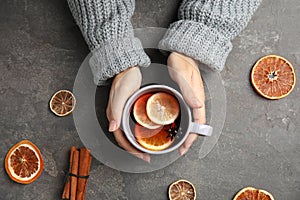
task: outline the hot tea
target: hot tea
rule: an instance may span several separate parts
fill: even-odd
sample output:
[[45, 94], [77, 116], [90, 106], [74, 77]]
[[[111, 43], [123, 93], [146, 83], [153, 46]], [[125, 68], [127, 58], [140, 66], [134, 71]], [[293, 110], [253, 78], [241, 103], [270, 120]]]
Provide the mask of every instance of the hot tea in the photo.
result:
[[127, 101], [123, 109], [122, 126], [125, 135], [128, 140], [134, 147], [143, 152], [151, 154], [159, 155], [172, 152], [180, 147], [191, 133], [203, 136], [210, 136], [212, 133], [212, 126], [201, 124], [193, 122], [191, 110], [180, 93], [171, 87], [164, 85], [156, 85], [154, 84], [143, 87], [134, 93]]
[[180, 123], [180, 106], [177, 98], [170, 94], [165, 92], [157, 92], [155, 93], [148, 93], [144, 94], [140, 97], [134, 102], [129, 121], [130, 126], [131, 130], [134, 134], [136, 141], [142, 146], [147, 149], [154, 151], [158, 151], [163, 150], [171, 146], [175, 139], [175, 137], [180, 131], [179, 127]]

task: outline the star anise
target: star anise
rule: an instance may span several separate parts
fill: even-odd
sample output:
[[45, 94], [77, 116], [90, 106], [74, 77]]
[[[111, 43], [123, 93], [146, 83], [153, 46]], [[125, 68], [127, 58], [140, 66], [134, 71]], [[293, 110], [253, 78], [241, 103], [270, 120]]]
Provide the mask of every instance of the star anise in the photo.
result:
[[172, 123], [167, 131], [168, 131], [169, 135], [167, 136], [172, 138], [170, 139], [173, 140], [177, 134], [178, 132], [178, 125], [177, 127], [176, 123]]

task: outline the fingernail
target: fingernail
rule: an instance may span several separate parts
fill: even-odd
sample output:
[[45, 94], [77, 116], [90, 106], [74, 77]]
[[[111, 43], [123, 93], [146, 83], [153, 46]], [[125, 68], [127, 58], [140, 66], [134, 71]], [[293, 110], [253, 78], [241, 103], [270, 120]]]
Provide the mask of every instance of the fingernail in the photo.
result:
[[179, 150], [179, 155], [182, 156], [183, 154], [182, 150], [180, 148]]
[[150, 156], [146, 154], [144, 154], [142, 159], [147, 162], [150, 163]]
[[143, 160], [149, 163], [150, 163], [150, 156], [146, 154], [137, 154], [134, 156], [138, 157], [138, 158]]
[[117, 124], [115, 120], [112, 120], [109, 125], [109, 131], [112, 132], [116, 130], [117, 128]]
[[133, 154], [138, 158], [144, 160], [143, 155], [141, 154]]
[[180, 148], [179, 152], [180, 156], [182, 156], [188, 151], [186, 149], [182, 150]]

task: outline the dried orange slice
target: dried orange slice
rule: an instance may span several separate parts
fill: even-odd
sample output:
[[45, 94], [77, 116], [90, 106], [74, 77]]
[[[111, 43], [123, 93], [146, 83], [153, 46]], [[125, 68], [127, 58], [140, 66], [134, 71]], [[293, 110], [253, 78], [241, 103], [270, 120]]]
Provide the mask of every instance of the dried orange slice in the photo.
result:
[[258, 60], [254, 66], [251, 73], [251, 81], [253, 86], [258, 93], [264, 97], [270, 99], [279, 99], [287, 96], [294, 89], [296, 82], [296, 77], [294, 69], [292, 65], [289, 61], [282, 57], [275, 55], [268, 55]]
[[178, 180], [170, 185], [168, 190], [169, 198], [171, 200], [195, 200], [196, 198], [196, 190], [194, 185], [190, 182], [186, 180]]
[[172, 95], [164, 92], [159, 92], [155, 94], [154, 94], [148, 99], [146, 107], [147, 114], [150, 120], [156, 124], [165, 125], [173, 123], [175, 121], [179, 114], [180, 108], [178, 100]]
[[19, 183], [23, 184], [27, 184], [31, 183], [37, 179], [41, 174], [44, 166], [41, 154], [39, 150], [34, 144], [27, 140], [23, 140], [12, 147], [7, 154], [5, 160], [5, 168], [7, 173], [11, 179]]
[[156, 129], [162, 126], [157, 124], [156, 124], [149, 119], [146, 112], [146, 106], [148, 99], [153, 95], [150, 93], [142, 95], [142, 96], [134, 103], [133, 112], [134, 117], [137, 122], [141, 125], [149, 129]]
[[137, 141], [140, 145], [147, 149], [154, 151], [159, 151], [168, 148], [174, 141], [169, 132], [167, 131], [170, 129], [170, 125], [162, 127], [163, 128], [153, 129], [148, 129], [138, 124], [136, 124], [134, 130]]
[[65, 116], [73, 112], [76, 102], [75, 96], [70, 91], [66, 90], [60, 90], [53, 95], [50, 101], [50, 108], [52, 112], [58, 116]]
[[246, 187], [237, 193], [233, 200], [274, 200], [274, 197], [268, 192], [264, 190], [257, 189], [252, 187]]

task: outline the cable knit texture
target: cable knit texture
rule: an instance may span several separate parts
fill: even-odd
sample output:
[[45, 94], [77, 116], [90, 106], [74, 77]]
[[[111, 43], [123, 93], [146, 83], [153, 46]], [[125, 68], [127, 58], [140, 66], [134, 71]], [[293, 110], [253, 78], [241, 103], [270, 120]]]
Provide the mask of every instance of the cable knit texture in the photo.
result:
[[[240, 31], [244, 29], [253, 14], [262, 0], [183, 0], [179, 10], [179, 21], [171, 24], [169, 29], [159, 44], [159, 48], [166, 50], [179, 52], [187, 55], [209, 66], [214, 70], [221, 71], [224, 67], [228, 55], [232, 48], [231, 40], [237, 36]], [[133, 29], [130, 20], [133, 14], [135, 5], [134, 0], [68, 0], [70, 9], [92, 53], [90, 64], [94, 77], [95, 84], [101, 85], [108, 79], [131, 66], [139, 66], [146, 67], [150, 65], [150, 60], [143, 50], [142, 45], [138, 38], [134, 37]]]
[[134, 11], [135, 5], [134, 0], [68, 0], [69, 6], [74, 18], [82, 33], [92, 53], [92, 55], [89, 62], [94, 76], [94, 81], [97, 85], [101, 85], [105, 84], [106, 80], [110, 78], [129, 67], [139, 65], [137, 66], [146, 67], [150, 65], [150, 60], [144, 51], [140, 40], [134, 36], [132, 25], [130, 21]]
[[251, 17], [260, 4], [261, 0], [184, 0], [181, 5], [179, 11], [179, 18], [180, 20], [170, 25], [169, 29], [159, 44], [159, 48], [164, 50], [180, 52], [193, 58], [207, 65], [215, 71], [220, 71], [224, 68], [227, 57], [232, 48], [231, 40], [233, 39], [245, 28]]

